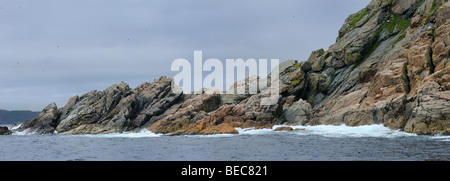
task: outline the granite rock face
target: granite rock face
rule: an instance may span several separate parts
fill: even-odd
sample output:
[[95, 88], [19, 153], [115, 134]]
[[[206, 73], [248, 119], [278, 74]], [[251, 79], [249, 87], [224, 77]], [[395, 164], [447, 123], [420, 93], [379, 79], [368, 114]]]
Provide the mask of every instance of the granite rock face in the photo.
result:
[[449, 2], [434, 0], [411, 1], [407, 0], [391, 1], [373, 0], [366, 8], [355, 14], [351, 15], [341, 29], [337, 43], [331, 46], [329, 50], [325, 51], [323, 59], [329, 59], [332, 55], [331, 62], [325, 65], [335, 67], [335, 77], [331, 84], [331, 89], [319, 104], [313, 104], [313, 118], [309, 124], [345, 124], [351, 126], [374, 124], [383, 124], [390, 128], [420, 134], [450, 134], [449, 130], [450, 118], [447, 114], [450, 110], [447, 83], [450, 71], [448, 64], [450, 47], [447, 40], [450, 33], [448, 15], [449, 17]]
[[27, 130], [30, 132], [35, 132], [41, 134], [46, 134], [55, 132], [67, 134], [89, 134], [112, 133], [128, 131], [132, 131], [138, 129], [142, 129], [143, 126], [150, 121], [156, 121], [151, 118], [160, 116], [172, 106], [180, 101], [182, 94], [175, 94], [171, 92], [171, 85], [172, 79], [167, 77], [163, 77], [151, 83], [145, 83], [134, 89], [130, 89], [126, 83], [115, 84], [103, 91], [92, 91], [84, 95], [72, 97], [63, 108], [57, 109], [54, 103], [45, 108], [37, 118], [30, 121], [26, 121], [19, 130]]
[[292, 104], [290, 107], [284, 108], [284, 116], [288, 124], [299, 124], [303, 125], [307, 124], [312, 116], [311, 114], [312, 110], [311, 105], [307, 102], [301, 99], [300, 100]]
[[19, 127], [18, 131], [25, 131], [25, 130], [30, 133], [45, 134], [50, 134], [54, 132], [60, 115], [61, 115], [61, 113], [58, 109], [55, 103], [51, 103], [51, 104], [44, 108], [37, 118], [33, 119], [34, 120], [27, 121]]
[[[275, 89], [271, 86], [259, 86], [256, 94], [250, 95], [249, 83], [264, 80], [270, 82], [275, 78], [270, 75], [266, 78], [252, 77], [236, 82], [230, 89], [243, 89], [245, 94], [239, 95], [220, 94], [208, 89], [209, 94], [192, 95], [184, 94], [174, 94], [171, 90], [171, 78], [163, 77], [151, 83], [145, 83], [132, 90], [126, 83], [115, 84], [104, 91], [93, 91], [84, 95], [72, 97], [63, 108], [57, 110], [56, 105], [50, 105], [36, 118], [23, 124], [20, 129], [27, 130], [42, 134], [55, 132], [69, 134], [93, 134], [132, 131], [147, 128], [153, 132], [173, 135], [192, 134], [237, 134], [236, 128], [270, 128], [274, 125], [285, 124], [316, 125], [320, 124], [357, 126], [375, 124], [382, 124], [389, 128], [419, 134], [450, 134], [450, 1], [441, 0], [372, 0], [367, 7], [356, 13], [349, 16], [340, 30], [336, 43], [330, 46], [328, 50], [321, 49], [312, 52], [307, 61], [288, 60], [280, 64], [279, 95], [267, 99]], [[262, 103], [268, 100], [275, 103], [269, 106]]]

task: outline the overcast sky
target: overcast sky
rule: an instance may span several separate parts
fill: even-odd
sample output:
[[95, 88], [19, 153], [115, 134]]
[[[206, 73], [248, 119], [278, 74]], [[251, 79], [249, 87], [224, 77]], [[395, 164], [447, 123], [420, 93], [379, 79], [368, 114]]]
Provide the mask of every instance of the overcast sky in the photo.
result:
[[51, 102], [56, 102], [59, 107], [63, 107], [71, 96], [83, 94], [92, 90], [103, 90], [113, 84], [125, 81], [133, 88], [144, 82], [150, 82], [162, 75], [172, 76], [177, 73], [170, 71], [172, 60], [179, 58], [193, 59], [193, 50], [202, 50], [204, 59], [213, 58], [224, 60], [228, 58], [268, 58], [277, 58], [281, 61], [292, 59], [303, 61], [309, 57], [311, 51], [322, 48], [326, 49], [335, 42], [339, 29], [347, 16], [365, 7], [371, 0], [223, 0], [219, 1], [205, 0], [154, 0], [148, 1], [136, 0], [0, 0], [0, 109], [40, 111]]

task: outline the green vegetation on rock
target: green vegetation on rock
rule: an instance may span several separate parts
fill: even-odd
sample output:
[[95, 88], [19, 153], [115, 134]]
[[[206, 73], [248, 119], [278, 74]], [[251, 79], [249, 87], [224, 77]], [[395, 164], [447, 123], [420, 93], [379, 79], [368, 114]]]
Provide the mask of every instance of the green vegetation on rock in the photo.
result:
[[348, 30], [352, 28], [355, 27], [356, 24], [370, 12], [365, 9], [363, 9], [353, 16], [352, 20], [348, 23], [350, 25], [347, 27], [347, 31]]
[[435, 11], [437, 8], [436, 2], [434, 1], [433, 0], [432, 7], [429, 12], [431, 15], [434, 11], [435, 13]]
[[401, 35], [398, 39], [397, 38], [394, 42], [394, 44], [396, 44], [402, 40], [406, 37], [406, 34]]
[[297, 69], [300, 67], [301, 63], [299, 63], [295, 64], [292, 68], [292, 72], [293, 71]]
[[400, 16], [398, 16], [392, 15], [390, 19], [383, 24], [383, 29], [386, 29], [389, 34], [396, 32], [401, 32], [405, 30], [409, 27], [410, 23], [410, 19], [405, 19]]
[[433, 22], [434, 22], [437, 14], [437, 10], [441, 7], [441, 4], [438, 5], [434, 0], [431, 8], [427, 15], [426, 19], [426, 23]]

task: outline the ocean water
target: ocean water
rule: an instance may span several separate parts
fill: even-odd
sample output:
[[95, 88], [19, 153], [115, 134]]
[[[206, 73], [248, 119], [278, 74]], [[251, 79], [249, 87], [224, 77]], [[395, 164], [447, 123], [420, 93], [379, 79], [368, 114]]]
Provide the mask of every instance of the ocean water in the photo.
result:
[[421, 136], [388, 129], [380, 125], [375, 125], [355, 127], [349, 127], [343, 126], [296, 126], [292, 128], [302, 128], [306, 130], [293, 132], [275, 132], [271, 129], [254, 130], [250, 129], [239, 129], [240, 134], [235, 135], [183, 136], [166, 136], [152, 133], [146, 130], [136, 133], [108, 134], [100, 135], [37, 135], [21, 133], [15, 133], [14, 135], [0, 136], [0, 160], [5, 161], [24, 160], [39, 161], [43, 160], [72, 161], [120, 161], [124, 160], [129, 161], [314, 161], [379, 160], [383, 161], [404, 160], [450, 160], [450, 136]]

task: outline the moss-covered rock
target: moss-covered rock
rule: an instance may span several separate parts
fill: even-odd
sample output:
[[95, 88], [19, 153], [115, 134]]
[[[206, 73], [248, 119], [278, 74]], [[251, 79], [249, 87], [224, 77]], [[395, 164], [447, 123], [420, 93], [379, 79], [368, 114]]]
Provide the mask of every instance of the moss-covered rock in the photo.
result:
[[325, 52], [323, 49], [321, 49], [313, 51], [307, 61], [308, 62], [313, 63], [315, 60], [316, 59], [320, 58]]
[[[318, 103], [323, 99], [325, 93], [326, 95], [333, 81], [335, 72], [334, 68], [331, 67], [320, 73], [310, 73], [308, 74], [307, 85], [307, 93], [306, 100], [313, 105], [317, 104]], [[320, 97], [316, 98], [317, 95], [320, 95]]]
[[311, 63], [309, 62], [301, 62], [303, 63], [299, 63], [301, 64], [299, 65], [302, 71], [307, 72], [310, 70], [311, 70]]
[[355, 14], [351, 15], [349, 18], [349, 20], [347, 30], [352, 29], [350, 28], [356, 27], [354, 26], [370, 13], [367, 9], [363, 9], [361, 10]]
[[312, 70], [315, 72], [319, 72], [324, 68], [325, 62], [322, 58], [317, 59], [315, 62], [314, 62], [312, 66]]

